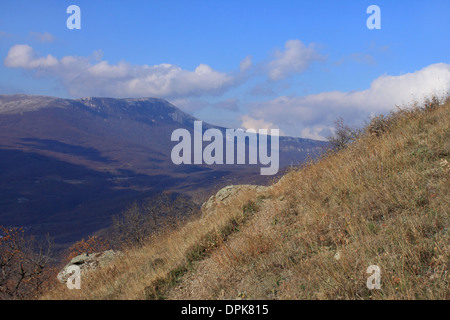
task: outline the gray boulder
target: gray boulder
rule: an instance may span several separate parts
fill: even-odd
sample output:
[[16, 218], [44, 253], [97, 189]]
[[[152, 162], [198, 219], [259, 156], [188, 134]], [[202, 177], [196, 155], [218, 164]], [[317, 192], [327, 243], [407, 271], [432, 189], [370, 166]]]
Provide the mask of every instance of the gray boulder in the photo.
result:
[[243, 192], [253, 191], [257, 194], [261, 194], [267, 191], [269, 187], [254, 185], [232, 185], [224, 187], [220, 190], [214, 195], [209, 198], [202, 206], [202, 213], [207, 214], [214, 210], [218, 205], [226, 205], [232, 202], [236, 196]]
[[75, 257], [58, 273], [57, 278], [61, 283], [66, 283], [68, 279], [72, 273], [68, 272], [68, 268], [74, 265], [79, 267], [82, 275], [88, 272], [96, 269], [102, 267], [109, 265], [117, 256], [124, 255], [119, 251], [108, 250], [101, 252], [88, 254], [84, 253]]

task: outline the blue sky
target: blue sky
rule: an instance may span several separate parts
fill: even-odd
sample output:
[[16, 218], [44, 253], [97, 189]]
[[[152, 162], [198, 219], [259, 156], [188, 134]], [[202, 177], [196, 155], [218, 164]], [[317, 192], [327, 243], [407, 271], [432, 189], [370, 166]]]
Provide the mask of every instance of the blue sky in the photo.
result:
[[[74, 98], [86, 96], [138, 97], [151, 96], [164, 98], [204, 121], [229, 127], [260, 128], [279, 128], [283, 134], [308, 138], [323, 139], [332, 132], [334, 119], [341, 116], [348, 124], [359, 125], [370, 115], [389, 112], [397, 105], [434, 93], [442, 94], [450, 89], [450, 40], [450, 2], [446, 0], [416, 1], [324, 1], [205, 0], [125, 1], [46, 0], [42, 1], [3, 0], [0, 8], [0, 94], [25, 93]], [[73, 3], [81, 8], [81, 30], [68, 30], [66, 8]], [[370, 15], [366, 11], [371, 4], [381, 8], [381, 30], [369, 30], [365, 24]]]

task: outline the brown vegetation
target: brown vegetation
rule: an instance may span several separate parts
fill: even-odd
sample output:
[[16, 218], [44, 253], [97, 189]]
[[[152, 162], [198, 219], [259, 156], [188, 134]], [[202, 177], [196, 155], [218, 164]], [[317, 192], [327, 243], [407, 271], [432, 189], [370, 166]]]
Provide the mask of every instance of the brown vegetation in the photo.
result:
[[9, 299], [32, 299], [37, 297], [41, 294], [43, 290], [47, 290], [49, 286], [54, 284], [54, 280], [55, 270], [49, 267], [50, 254], [50, 243], [45, 247], [37, 247], [36, 241], [31, 237], [27, 236], [22, 228], [17, 228], [0, 226], [0, 300]]
[[104, 251], [110, 249], [109, 243], [104, 239], [98, 236], [88, 236], [88, 240], [83, 239], [79, 241], [74, 244], [68, 249], [68, 253], [66, 258], [66, 262], [68, 262], [77, 256], [85, 253], [88, 254]]
[[147, 200], [141, 204], [135, 202], [120, 214], [112, 217], [112, 226], [108, 237], [115, 248], [121, 249], [135, 247], [140, 247], [146, 243], [150, 237], [154, 236], [161, 230], [172, 229], [181, 223], [185, 219], [191, 217], [197, 213], [199, 206], [188, 197], [181, 195], [176, 195], [170, 192], [163, 192]]

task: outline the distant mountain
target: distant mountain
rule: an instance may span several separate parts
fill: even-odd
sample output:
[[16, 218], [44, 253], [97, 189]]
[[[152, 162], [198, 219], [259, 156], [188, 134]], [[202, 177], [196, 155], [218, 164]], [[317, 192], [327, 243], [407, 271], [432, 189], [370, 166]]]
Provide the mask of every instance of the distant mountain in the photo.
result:
[[[270, 178], [259, 175], [260, 166], [238, 165], [173, 165], [170, 155], [172, 149], [177, 143], [170, 140], [173, 130], [183, 128], [193, 132], [195, 118], [185, 113], [165, 100], [153, 98], [125, 99], [99, 98], [65, 99], [42, 96], [16, 95], [0, 95], [0, 224], [24, 226], [34, 233], [40, 235], [49, 232], [59, 245], [70, 243], [109, 225], [111, 215], [118, 213], [133, 201], [143, 199], [165, 190], [193, 195], [201, 200], [221, 186], [232, 183], [266, 183]], [[310, 155], [315, 155], [325, 146], [324, 142], [298, 138], [280, 137], [280, 162], [282, 166], [301, 163]], [[203, 129], [213, 128], [226, 129], [203, 122]]]

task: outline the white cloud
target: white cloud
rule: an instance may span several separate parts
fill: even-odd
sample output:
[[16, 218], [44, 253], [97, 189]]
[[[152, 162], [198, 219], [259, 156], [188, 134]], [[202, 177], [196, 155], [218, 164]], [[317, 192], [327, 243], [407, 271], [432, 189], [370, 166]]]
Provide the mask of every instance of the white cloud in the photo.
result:
[[124, 61], [112, 65], [107, 61], [98, 61], [101, 57], [101, 52], [96, 52], [90, 57], [68, 56], [63, 57], [59, 60], [53, 56], [41, 57], [29, 45], [16, 45], [10, 49], [4, 61], [5, 66], [12, 68], [22, 68], [36, 72], [36, 76], [50, 76], [59, 79], [73, 96], [101, 96], [122, 97], [153, 96], [169, 98], [178, 98], [195, 96], [203, 94], [215, 94], [220, 93], [235, 84], [235, 78], [231, 75], [216, 71], [207, 65], [201, 64], [193, 71], [185, 70], [177, 66], [169, 64], [162, 64], [150, 66], [146, 65], [132, 65]]
[[[132, 97], [155, 96], [169, 99], [176, 105], [189, 112], [209, 107], [237, 111], [241, 102], [237, 99], [230, 99], [211, 104], [205, 100], [193, 100], [197, 96], [222, 93], [232, 87], [248, 81], [251, 77], [260, 75], [262, 70], [269, 80], [248, 90], [248, 94], [255, 94], [261, 96], [274, 94], [272, 81], [281, 80], [294, 74], [302, 72], [314, 62], [324, 58], [317, 52], [313, 45], [307, 47], [299, 40], [286, 41], [285, 52], [277, 51], [274, 60], [254, 66], [249, 55], [240, 62], [240, 71], [233, 73], [219, 72], [204, 64], [198, 65], [192, 72], [171, 64], [147, 65], [133, 65], [125, 61], [112, 64], [102, 59], [102, 51], [96, 51], [90, 57], [66, 56], [59, 59], [51, 55], [43, 56], [37, 54], [29, 45], [16, 45], [10, 49], [3, 63], [10, 68], [22, 68], [30, 71], [38, 77], [53, 77], [59, 80], [72, 96], [93, 96]], [[282, 129], [282, 134], [323, 140], [329, 135], [336, 119], [341, 116], [348, 125], [361, 125], [370, 115], [389, 112], [397, 105], [403, 105], [431, 94], [442, 94], [450, 90], [450, 64], [438, 63], [414, 72], [395, 76], [383, 75], [374, 80], [368, 89], [349, 92], [334, 91], [304, 96], [281, 96], [271, 100], [249, 104], [249, 113], [240, 118], [241, 126], [247, 129], [252, 128]], [[351, 56], [362, 62], [370, 62], [370, 56]], [[290, 83], [281, 82], [282, 86]]]
[[313, 44], [307, 47], [299, 40], [290, 40], [285, 43], [285, 50], [284, 52], [277, 50], [275, 53], [275, 59], [270, 62], [267, 67], [268, 69], [268, 75], [271, 80], [276, 81], [284, 79], [294, 74], [300, 73], [304, 71], [315, 61], [320, 61], [325, 58], [317, 52]]
[[[5, 66], [11, 68], [22, 68], [30, 71], [37, 77], [52, 77], [59, 81], [67, 90], [69, 94], [76, 97], [88, 96], [132, 97], [153, 96], [172, 99], [181, 99], [197, 97], [204, 95], [220, 95], [230, 88], [240, 85], [261, 72], [271, 80], [281, 80], [294, 74], [302, 72], [314, 61], [321, 60], [322, 56], [317, 53], [313, 45], [306, 46], [299, 40], [291, 40], [286, 42], [284, 51], [276, 51], [272, 60], [254, 66], [251, 55], [244, 58], [240, 63], [238, 71], [226, 73], [217, 71], [205, 64], [200, 64], [192, 71], [183, 69], [175, 65], [164, 63], [156, 65], [133, 65], [125, 61], [121, 61], [112, 64], [102, 59], [103, 53], [99, 50], [87, 57], [79, 56], [64, 56], [58, 59], [52, 55], [43, 56], [37, 53], [31, 46], [24, 44], [11, 47], [4, 61]], [[53, 41], [54, 37], [48, 33], [42, 33], [30, 32], [32, 36], [40, 41]], [[223, 106], [236, 110], [236, 104], [229, 103]]]
[[310, 127], [307, 127], [301, 130], [300, 136], [303, 138], [309, 139], [320, 140], [324, 140], [324, 138], [331, 136], [332, 133], [334, 128], [330, 126], [318, 125]]
[[[279, 127], [268, 121], [266, 122], [265, 120], [252, 118], [251, 116], [247, 115], [243, 115], [241, 118], [241, 127], [245, 129], [253, 129], [257, 131], [260, 129], [268, 129], [266, 130], [275, 129], [279, 129]], [[284, 135], [280, 129], [279, 135]]]
[[30, 46], [26, 45], [16, 45], [10, 49], [7, 56], [4, 61], [5, 66], [12, 68], [22, 68], [30, 70], [33, 69], [39, 69], [51, 67], [58, 65], [58, 60], [50, 54], [46, 57], [36, 57], [34, 50]]
[[343, 117], [346, 122], [351, 125], [361, 125], [371, 115], [389, 112], [399, 106], [407, 104], [414, 100], [419, 101], [425, 97], [435, 94], [440, 95], [444, 94], [450, 90], [450, 64], [438, 63], [426, 67], [418, 71], [398, 76], [383, 75], [373, 81], [369, 89], [360, 91], [348, 92], [325, 92], [313, 95], [303, 96], [282, 96], [272, 100], [259, 103], [252, 104], [248, 117], [254, 121], [258, 120], [279, 126], [287, 135], [300, 136], [304, 135], [310, 137], [325, 139], [327, 135], [323, 135], [338, 117]]

